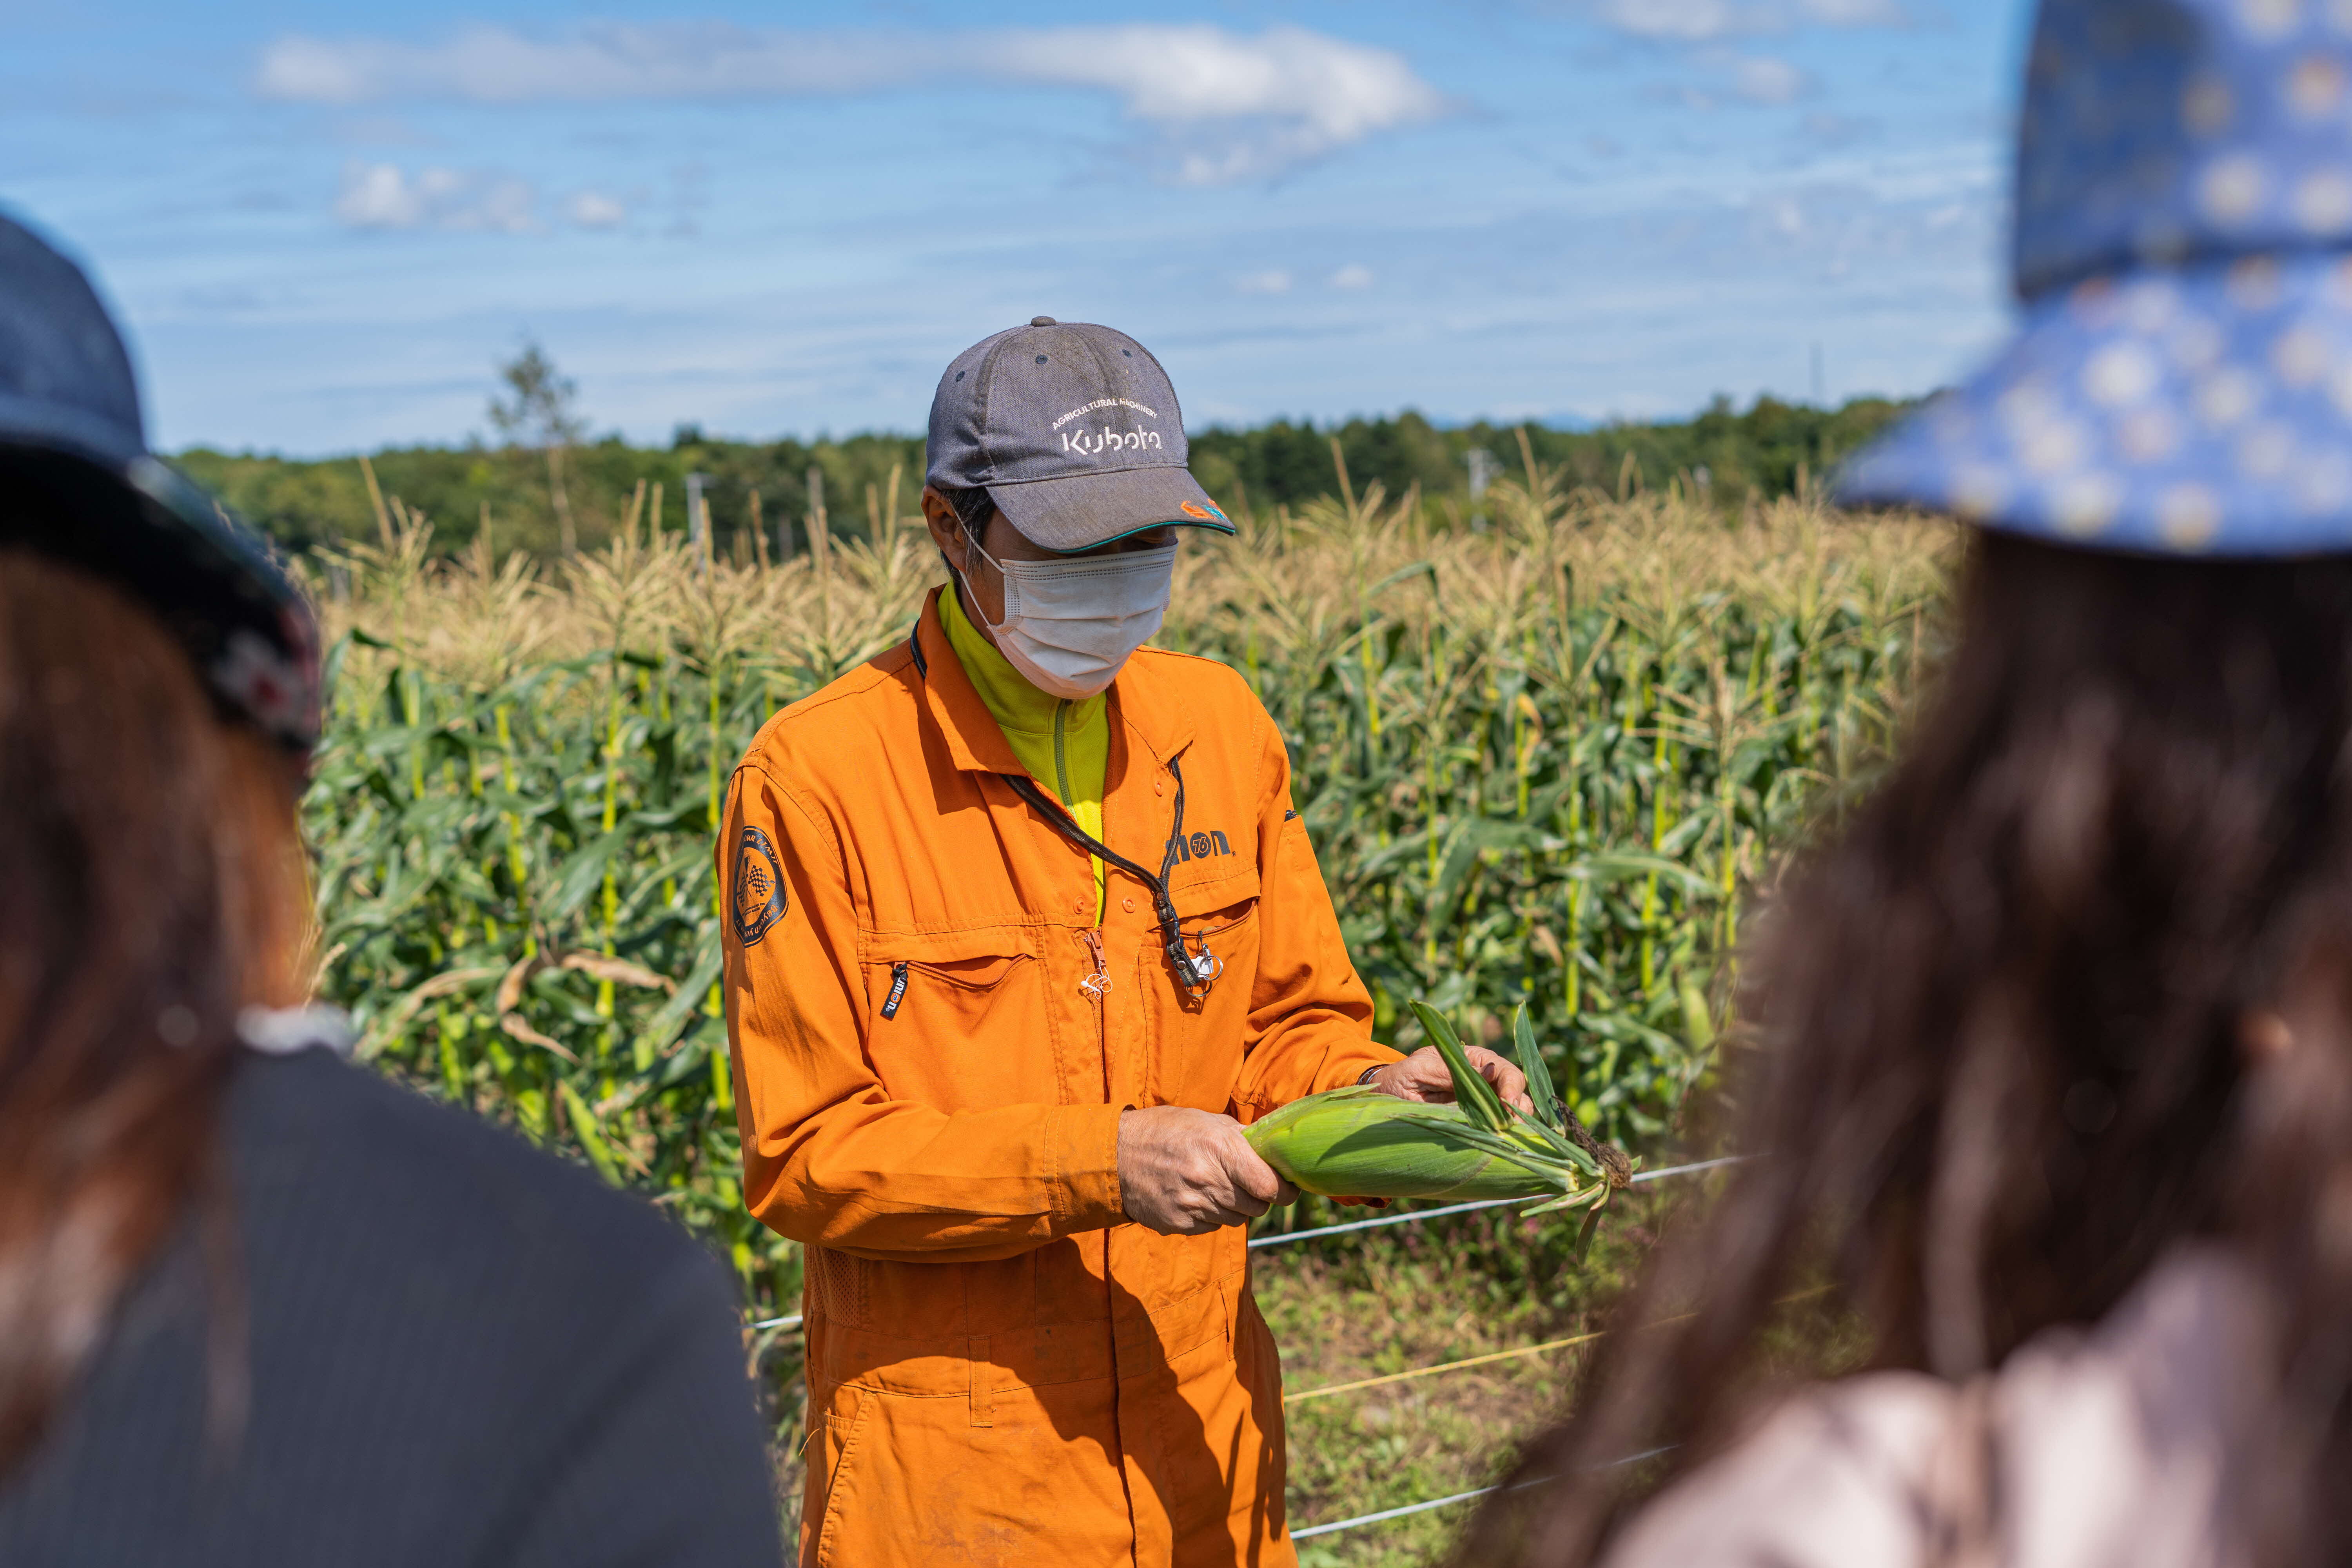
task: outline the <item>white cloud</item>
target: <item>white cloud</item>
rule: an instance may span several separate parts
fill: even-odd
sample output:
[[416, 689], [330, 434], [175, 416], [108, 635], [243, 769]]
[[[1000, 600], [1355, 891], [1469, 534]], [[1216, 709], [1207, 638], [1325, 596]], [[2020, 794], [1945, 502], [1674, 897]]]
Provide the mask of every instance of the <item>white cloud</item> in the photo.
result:
[[[527, 181], [495, 172], [425, 167], [410, 174], [394, 163], [355, 162], [346, 164], [332, 212], [337, 221], [352, 228], [524, 234], [543, 231], [540, 195]], [[562, 218], [580, 228], [614, 228], [628, 219], [628, 207], [621, 198], [593, 189], [572, 193], [558, 205]]]
[[812, 33], [748, 29], [711, 23], [644, 27], [599, 23], [541, 37], [490, 25], [468, 27], [436, 44], [288, 35], [265, 48], [254, 82], [259, 95], [275, 100], [344, 107], [421, 99], [498, 104], [747, 99], [845, 94], [956, 78], [1109, 92], [1129, 116], [1176, 140], [1167, 163], [1181, 183], [1215, 184], [1252, 177], [1444, 112], [1445, 100], [1400, 54], [1299, 28], [1278, 26], [1247, 37], [1215, 26], [1146, 24], [980, 31], [950, 35]]
[[1814, 85], [1808, 74], [1786, 59], [1761, 56], [1742, 58], [1731, 65], [1733, 89], [1739, 98], [1752, 103], [1777, 106], [1790, 103], [1812, 92]]
[[1375, 280], [1375, 275], [1370, 268], [1363, 265], [1351, 263], [1341, 267], [1330, 277], [1331, 287], [1342, 289], [1360, 289], [1370, 288]]
[[1912, 20], [1902, 0], [1589, 0], [1586, 9], [1594, 19], [1620, 32], [1644, 38], [1683, 42], [1704, 42], [1737, 37], [1787, 33], [1808, 26], [1851, 28], [1905, 26]]
[[360, 228], [399, 229], [432, 228], [444, 230], [523, 233], [540, 228], [536, 195], [528, 184], [512, 176], [428, 167], [411, 176], [394, 164], [353, 163], [346, 166], [332, 213], [344, 226]]
[[603, 228], [617, 226], [627, 219], [627, 207], [619, 198], [598, 191], [584, 190], [569, 196], [563, 205], [564, 215], [572, 224], [584, 228]]
[[1280, 269], [1267, 269], [1245, 275], [1235, 281], [1236, 289], [1245, 293], [1275, 295], [1287, 292], [1292, 288], [1293, 279], [1289, 272]]

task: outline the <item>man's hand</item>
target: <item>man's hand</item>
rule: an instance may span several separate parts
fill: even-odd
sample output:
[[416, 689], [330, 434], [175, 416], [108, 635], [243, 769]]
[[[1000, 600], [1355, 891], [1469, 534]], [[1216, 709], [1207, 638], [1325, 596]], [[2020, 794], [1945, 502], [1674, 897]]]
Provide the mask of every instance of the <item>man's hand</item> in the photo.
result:
[[1248, 1144], [1239, 1123], [1229, 1117], [1185, 1107], [1166, 1106], [1123, 1111], [1118, 1121], [1117, 1160], [1125, 1212], [1129, 1218], [1160, 1234], [1194, 1236], [1244, 1223], [1297, 1197], [1299, 1190], [1278, 1175]]
[[[1449, 1102], [1455, 1099], [1450, 1070], [1435, 1047], [1423, 1047], [1403, 1059], [1378, 1069], [1365, 1081], [1402, 1100], [1428, 1103]], [[1535, 1109], [1525, 1076], [1521, 1069], [1493, 1051], [1479, 1047], [1467, 1047], [1465, 1051], [1470, 1063], [1507, 1103], [1531, 1116]]]

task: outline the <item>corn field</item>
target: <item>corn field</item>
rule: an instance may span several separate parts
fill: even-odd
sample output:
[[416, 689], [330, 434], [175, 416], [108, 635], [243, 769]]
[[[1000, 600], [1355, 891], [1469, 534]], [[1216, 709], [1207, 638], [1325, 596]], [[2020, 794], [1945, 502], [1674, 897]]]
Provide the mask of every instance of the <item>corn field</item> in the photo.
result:
[[[1417, 496], [1363, 491], [1244, 520], [1239, 538], [1187, 542], [1161, 642], [1244, 670], [1289, 740], [1302, 808], [1386, 1040], [1418, 1042], [1407, 1003], [1422, 998], [1491, 1040], [1525, 1000], [1563, 1097], [1588, 1124], [1636, 1147], [1661, 1136], [1714, 1062], [1741, 912], [1780, 857], [1885, 749], [1914, 685], [1951, 549], [1948, 531], [1920, 521], [1840, 518], [1797, 500], [1728, 519], [1671, 490], [1612, 498], [1573, 489], [1535, 462], [1488, 491], [1485, 529], [1444, 527]], [[677, 532], [646, 526], [643, 487], [608, 547], [547, 567], [478, 541], [460, 557], [436, 555], [430, 521], [387, 500], [376, 540], [306, 563], [331, 636], [331, 721], [306, 810], [319, 864], [320, 992], [359, 1022], [362, 1054], [651, 1194], [730, 1254], [756, 1310], [796, 1311], [797, 1257], [742, 1213], [719, 993], [713, 828], [730, 768], [764, 717], [903, 637], [941, 566], [898, 494], [870, 497], [860, 538], [827, 537], [788, 563], [709, 560]]]

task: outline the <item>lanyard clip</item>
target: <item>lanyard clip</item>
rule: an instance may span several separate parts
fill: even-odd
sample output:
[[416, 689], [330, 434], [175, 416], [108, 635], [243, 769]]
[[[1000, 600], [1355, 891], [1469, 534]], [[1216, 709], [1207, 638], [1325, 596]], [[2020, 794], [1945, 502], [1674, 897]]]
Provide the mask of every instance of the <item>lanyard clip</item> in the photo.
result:
[[1194, 995], [1204, 994], [1222, 974], [1223, 963], [1207, 948], [1205, 937], [1196, 938], [1198, 952], [1185, 951], [1181, 933], [1170, 951], [1181, 982]]

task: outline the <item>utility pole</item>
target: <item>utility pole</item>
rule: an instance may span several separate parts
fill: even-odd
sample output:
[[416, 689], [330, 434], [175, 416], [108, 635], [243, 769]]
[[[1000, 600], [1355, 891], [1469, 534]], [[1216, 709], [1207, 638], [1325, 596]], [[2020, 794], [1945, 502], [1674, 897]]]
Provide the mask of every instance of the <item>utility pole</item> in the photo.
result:
[[1474, 528], [1486, 526], [1486, 517], [1479, 506], [1491, 482], [1503, 472], [1503, 463], [1490, 451], [1482, 447], [1473, 447], [1465, 453], [1465, 460], [1468, 469], [1468, 495], [1474, 508], [1471, 521]]
[[688, 522], [690, 547], [695, 557], [698, 572], [708, 575], [712, 552], [704, 489], [708, 477], [698, 472], [692, 472], [686, 475]]

